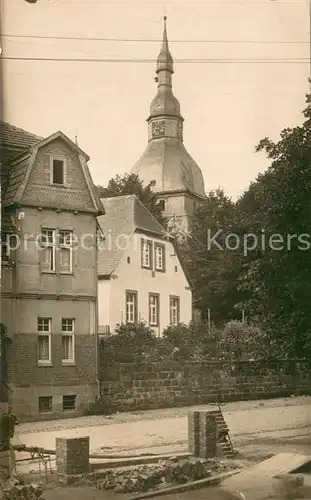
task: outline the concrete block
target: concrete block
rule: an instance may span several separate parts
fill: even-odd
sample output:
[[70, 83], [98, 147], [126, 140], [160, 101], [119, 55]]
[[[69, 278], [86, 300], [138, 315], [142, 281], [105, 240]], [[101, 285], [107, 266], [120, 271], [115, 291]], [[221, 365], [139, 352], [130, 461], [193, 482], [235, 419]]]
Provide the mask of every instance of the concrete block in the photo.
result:
[[294, 500], [297, 498], [303, 498], [304, 480], [303, 476], [298, 474], [285, 474], [279, 475], [274, 477], [273, 491], [275, 498], [285, 500]]

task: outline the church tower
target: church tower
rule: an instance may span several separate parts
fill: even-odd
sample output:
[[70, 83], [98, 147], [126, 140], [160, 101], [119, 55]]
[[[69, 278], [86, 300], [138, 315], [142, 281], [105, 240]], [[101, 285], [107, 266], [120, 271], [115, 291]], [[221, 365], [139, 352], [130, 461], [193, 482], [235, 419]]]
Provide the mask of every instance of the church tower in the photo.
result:
[[157, 94], [150, 105], [150, 114], [147, 120], [148, 126], [148, 144], [146, 150], [130, 172], [137, 174], [145, 186], [154, 181], [154, 189], [164, 209], [164, 215], [169, 218], [171, 224], [180, 228], [180, 230], [186, 232], [189, 226], [189, 220], [199, 204], [205, 200], [204, 180], [201, 170], [184, 147], [183, 140], [183, 124], [184, 120], [180, 112], [180, 105], [172, 91], [173, 60], [169, 50], [166, 26], [166, 17], [164, 17], [164, 28], [162, 46], [157, 60], [156, 79], [158, 89]]

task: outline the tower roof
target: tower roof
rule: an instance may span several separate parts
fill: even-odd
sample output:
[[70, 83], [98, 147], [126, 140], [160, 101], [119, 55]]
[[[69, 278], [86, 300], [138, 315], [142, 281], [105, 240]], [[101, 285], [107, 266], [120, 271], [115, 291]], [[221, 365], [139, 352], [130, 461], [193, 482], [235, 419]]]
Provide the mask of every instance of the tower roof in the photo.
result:
[[205, 197], [205, 193], [203, 176], [199, 167], [187, 151], [183, 143], [183, 118], [180, 111], [180, 105], [172, 90], [173, 59], [169, 49], [166, 22], [166, 17], [164, 17], [164, 24], [162, 46], [157, 60], [156, 79], [158, 86], [157, 94], [152, 101], [150, 108], [150, 114], [147, 120], [149, 127], [149, 142], [146, 150], [130, 172], [137, 174], [146, 185], [155, 180], [155, 191], [159, 193], [168, 192], [188, 192], [201, 198]]
[[158, 83], [158, 91], [150, 106], [150, 115], [147, 121], [154, 117], [165, 115], [175, 116], [183, 120], [183, 119], [180, 113], [180, 106], [179, 102], [173, 93], [172, 88], [173, 63], [173, 59], [169, 49], [166, 24], [166, 15], [164, 18], [164, 24], [162, 44], [160, 52], [157, 61], [157, 66], [156, 71], [157, 75], [156, 80]]

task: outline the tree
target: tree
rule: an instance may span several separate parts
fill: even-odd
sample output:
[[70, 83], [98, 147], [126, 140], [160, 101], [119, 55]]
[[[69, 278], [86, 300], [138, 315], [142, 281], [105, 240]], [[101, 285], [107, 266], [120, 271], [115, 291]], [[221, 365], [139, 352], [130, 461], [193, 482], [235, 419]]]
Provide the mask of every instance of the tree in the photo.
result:
[[249, 294], [246, 306], [252, 317], [263, 322], [270, 333], [271, 345], [279, 356], [306, 357], [310, 351], [311, 316], [310, 311], [311, 279], [310, 225], [311, 219], [311, 115], [310, 96], [307, 96], [307, 107], [303, 113], [305, 118], [303, 125], [283, 130], [279, 141], [275, 143], [267, 138], [263, 139], [257, 147], [257, 151], [265, 151], [272, 164], [265, 173], [260, 175], [238, 202], [238, 208], [246, 229], [258, 235], [258, 247], [248, 262], [240, 279], [240, 289]]
[[236, 209], [235, 204], [221, 189], [209, 192], [205, 203], [200, 206], [196, 212], [191, 225], [190, 235], [183, 250], [183, 254], [186, 258], [190, 274], [194, 284], [197, 301], [197, 307], [201, 310], [203, 318], [207, 319], [208, 309], [210, 309], [213, 320], [217, 326], [231, 319], [241, 318], [241, 312], [236, 309], [236, 304], [241, 302], [243, 291], [237, 292], [238, 283], [237, 279], [242, 262], [242, 257], [239, 250], [236, 246], [236, 239], [232, 236], [237, 232], [236, 221]]
[[151, 181], [146, 187], [136, 174], [124, 174], [123, 176], [117, 175], [109, 181], [107, 187], [99, 186], [97, 187], [99, 195], [102, 198], [112, 197], [135, 194], [158, 221], [161, 225], [166, 225], [166, 220], [163, 214], [160, 203], [159, 203], [156, 195], [153, 190], [155, 184]]

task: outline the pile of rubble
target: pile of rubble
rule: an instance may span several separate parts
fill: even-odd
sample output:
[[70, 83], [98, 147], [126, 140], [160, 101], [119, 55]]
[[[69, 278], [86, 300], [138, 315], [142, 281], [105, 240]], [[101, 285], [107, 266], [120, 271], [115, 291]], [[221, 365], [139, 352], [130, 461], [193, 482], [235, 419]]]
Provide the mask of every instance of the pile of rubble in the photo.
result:
[[111, 469], [106, 471], [104, 475], [97, 483], [97, 488], [101, 490], [115, 490], [116, 492], [125, 493], [144, 492], [153, 489], [158, 489], [165, 488], [170, 486], [198, 480], [209, 477], [216, 472], [222, 472], [228, 469], [228, 465], [223, 462], [216, 459], [206, 460], [194, 458], [184, 459], [181, 460], [173, 457], [167, 460], [160, 460], [157, 464], [145, 465], [134, 468]]
[[45, 500], [42, 496], [43, 492], [42, 486], [35, 484], [26, 484], [20, 479], [15, 476], [14, 475], [1, 484], [0, 496], [1, 500], [38, 500], [36, 499]]

